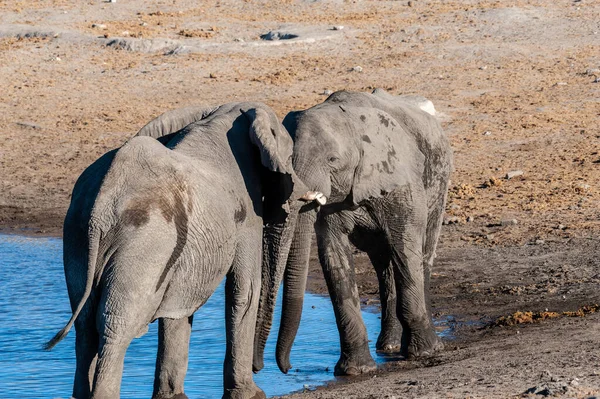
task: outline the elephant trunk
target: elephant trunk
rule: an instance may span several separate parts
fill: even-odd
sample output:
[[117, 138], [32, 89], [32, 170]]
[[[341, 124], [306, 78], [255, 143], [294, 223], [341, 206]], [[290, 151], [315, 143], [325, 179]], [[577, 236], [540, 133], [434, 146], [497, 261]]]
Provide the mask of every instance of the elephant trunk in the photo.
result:
[[254, 343], [253, 371], [258, 373], [264, 366], [264, 349], [272, 325], [275, 306], [280, 283], [282, 280], [294, 232], [301, 203], [297, 203], [292, 206], [285, 222], [265, 225], [263, 231], [263, 250], [261, 290]]
[[304, 295], [306, 285], [313, 227], [317, 215], [315, 207], [299, 213], [292, 242], [289, 251], [285, 273], [281, 321], [276, 350], [276, 358], [279, 369], [286, 374], [291, 367], [290, 360], [290, 353], [301, 319]]

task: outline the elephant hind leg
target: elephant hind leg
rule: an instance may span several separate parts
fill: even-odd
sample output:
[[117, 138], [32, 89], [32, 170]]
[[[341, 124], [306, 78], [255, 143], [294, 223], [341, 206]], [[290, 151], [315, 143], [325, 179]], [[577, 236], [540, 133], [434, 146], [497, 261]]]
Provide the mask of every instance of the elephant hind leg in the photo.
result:
[[253, 358], [253, 347], [259, 298], [261, 287], [261, 262], [262, 236], [260, 232], [250, 230], [240, 234], [235, 256], [231, 269], [227, 275], [225, 287], [226, 307], [226, 355], [224, 365], [224, 399], [260, 399], [266, 397], [263, 391], [257, 387], [253, 380], [252, 364]]
[[95, 319], [91, 313], [88, 304], [82, 311], [75, 323], [76, 335], [76, 369], [72, 397], [80, 399], [86, 399], [90, 397], [97, 359], [99, 339], [95, 324]]
[[188, 355], [193, 316], [187, 318], [177, 319], [159, 319], [158, 337], [159, 341], [156, 365], [154, 385], [153, 399], [188, 399], [184, 392], [184, 381], [188, 365]]

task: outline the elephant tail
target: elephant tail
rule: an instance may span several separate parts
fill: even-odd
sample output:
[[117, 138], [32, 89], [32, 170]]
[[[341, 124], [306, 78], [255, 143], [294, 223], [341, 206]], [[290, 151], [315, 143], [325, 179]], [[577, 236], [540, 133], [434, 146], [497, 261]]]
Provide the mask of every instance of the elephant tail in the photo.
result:
[[43, 346], [44, 350], [50, 350], [62, 340], [68, 333], [81, 312], [91, 293], [96, 273], [96, 268], [100, 242], [98, 229], [94, 228], [93, 222], [90, 220], [90, 228], [87, 273], [86, 287], [84, 293], [70, 319], [66, 325], [49, 341]]

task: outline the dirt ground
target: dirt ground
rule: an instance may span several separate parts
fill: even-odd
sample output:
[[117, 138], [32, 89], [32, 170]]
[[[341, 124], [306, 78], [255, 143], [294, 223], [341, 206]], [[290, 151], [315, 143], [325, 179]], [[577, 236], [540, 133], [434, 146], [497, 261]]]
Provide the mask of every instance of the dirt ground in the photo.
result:
[[[0, 0], [0, 232], [58, 235], [75, 179], [97, 156], [121, 144], [152, 118], [167, 110], [188, 105], [212, 105], [241, 100], [260, 100], [274, 108], [281, 117], [291, 110], [309, 107], [324, 100], [328, 91], [344, 89], [367, 91], [380, 86], [394, 93], [423, 95], [433, 101], [454, 148], [455, 164], [444, 227], [432, 280], [434, 316], [445, 320], [455, 338], [446, 340], [446, 351], [429, 359], [389, 362], [375, 373], [290, 397], [309, 398], [498, 398], [555, 396], [585, 398], [600, 394], [600, 312], [571, 314], [582, 308], [592, 312], [600, 301], [600, 4], [593, 0], [415, 1], [245, 1], [134, 0], [71, 2], [63, 0], [26, 1]], [[375, 274], [363, 254], [356, 253], [357, 276], [365, 304], [377, 303]], [[312, 258], [309, 289], [317, 293], [325, 290], [316, 258]], [[260, 39], [271, 31], [279, 40]]]

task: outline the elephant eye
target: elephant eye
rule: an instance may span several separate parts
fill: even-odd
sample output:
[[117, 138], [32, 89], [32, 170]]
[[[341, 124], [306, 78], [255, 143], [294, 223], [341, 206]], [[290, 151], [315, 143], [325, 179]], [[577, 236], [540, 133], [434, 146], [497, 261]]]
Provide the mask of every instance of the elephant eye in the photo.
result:
[[335, 156], [331, 156], [328, 158], [328, 162], [330, 163], [334, 163], [338, 161], [339, 159], [340, 158]]

